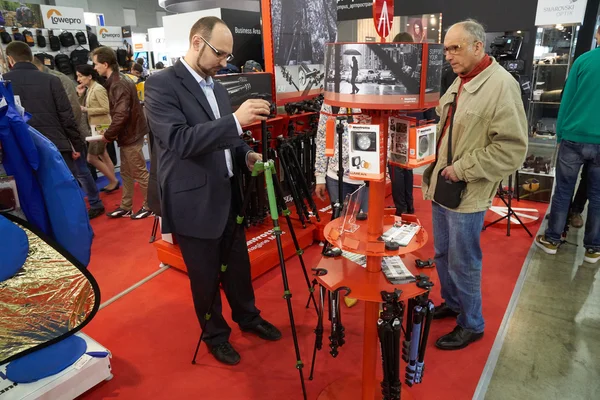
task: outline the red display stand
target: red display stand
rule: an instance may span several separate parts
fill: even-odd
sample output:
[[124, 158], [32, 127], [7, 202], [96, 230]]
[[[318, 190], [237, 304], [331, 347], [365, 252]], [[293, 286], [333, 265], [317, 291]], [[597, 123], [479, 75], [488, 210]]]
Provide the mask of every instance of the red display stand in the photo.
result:
[[[352, 297], [366, 302], [365, 306], [362, 374], [361, 378], [352, 378], [334, 382], [325, 389], [318, 398], [322, 400], [350, 400], [355, 399], [370, 400], [381, 398], [380, 385], [376, 378], [377, 363], [380, 362], [377, 323], [379, 316], [379, 305], [381, 301], [381, 291], [392, 291], [396, 288], [402, 290], [401, 300], [413, 298], [427, 291], [419, 288], [414, 283], [402, 285], [390, 285], [381, 270], [382, 256], [404, 255], [406, 265], [414, 265], [414, 257], [407, 255], [424, 246], [428, 238], [426, 232], [422, 227], [410, 245], [395, 252], [386, 251], [379, 239], [385, 229], [392, 226], [397, 217], [387, 214], [384, 209], [386, 182], [382, 181], [371, 181], [369, 185], [369, 211], [367, 220], [356, 222], [361, 227], [351, 235], [346, 234], [340, 239], [337, 234], [331, 234], [339, 229], [342, 218], [332, 221], [325, 227], [324, 234], [329, 242], [351, 252], [367, 256], [367, 264], [364, 268], [342, 257], [334, 259], [323, 258], [318, 267], [329, 271], [326, 275], [317, 277], [318, 282], [329, 290], [334, 290], [342, 286], [350, 287]], [[370, 111], [373, 124], [381, 124], [383, 133], [387, 131], [389, 113], [384, 111]], [[353, 238], [352, 243], [357, 244], [349, 249], [345, 242], [348, 237]], [[411, 398], [403, 385], [402, 399]], [[416, 217], [412, 217], [417, 222]]]
[[[262, 225], [247, 230], [246, 235], [248, 246], [250, 259], [252, 280], [267, 272], [279, 264], [278, 252], [276, 242], [271, 231], [273, 227], [271, 220], [267, 219]], [[156, 249], [158, 257], [161, 262], [182, 271], [188, 273], [178, 245], [171, 244], [162, 240], [158, 240], [153, 243]], [[300, 247], [304, 249], [310, 246], [313, 242], [315, 226], [308, 226], [304, 230], [299, 222], [293, 221], [293, 225]], [[288, 231], [287, 223], [283, 223], [281, 226], [283, 234], [281, 236], [285, 259], [290, 258], [296, 254], [296, 250], [291, 236]]]

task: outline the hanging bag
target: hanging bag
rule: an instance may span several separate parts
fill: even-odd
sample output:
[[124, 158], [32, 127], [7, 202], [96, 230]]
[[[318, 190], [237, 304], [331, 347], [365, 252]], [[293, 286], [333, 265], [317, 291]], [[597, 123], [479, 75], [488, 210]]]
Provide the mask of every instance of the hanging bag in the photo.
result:
[[[466, 187], [466, 182], [462, 181], [455, 182], [442, 176], [443, 169], [441, 169], [438, 174], [437, 182], [434, 195], [434, 201], [439, 204], [450, 209], [454, 209], [458, 208], [461, 202], [463, 192]], [[456, 112], [457, 98], [456, 100], [456, 94], [450, 107], [452, 112], [448, 135], [447, 167], [452, 165], [452, 138], [454, 117]]]

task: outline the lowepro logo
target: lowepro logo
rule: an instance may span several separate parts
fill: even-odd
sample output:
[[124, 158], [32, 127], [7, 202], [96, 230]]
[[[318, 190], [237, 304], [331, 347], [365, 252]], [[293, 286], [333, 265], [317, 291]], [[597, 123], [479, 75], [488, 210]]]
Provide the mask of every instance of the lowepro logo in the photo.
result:
[[120, 38], [121, 36], [120, 34], [116, 33], [108, 33], [108, 30], [105, 28], [101, 28], [103, 29], [100, 29], [99, 33], [102, 39], [113, 38]]
[[82, 22], [81, 18], [77, 18], [63, 17], [62, 15], [58, 10], [54, 9], [50, 9], [47, 13], [47, 19], [49, 19], [54, 25], [62, 23], [71, 25], [76, 24], [81, 24]]

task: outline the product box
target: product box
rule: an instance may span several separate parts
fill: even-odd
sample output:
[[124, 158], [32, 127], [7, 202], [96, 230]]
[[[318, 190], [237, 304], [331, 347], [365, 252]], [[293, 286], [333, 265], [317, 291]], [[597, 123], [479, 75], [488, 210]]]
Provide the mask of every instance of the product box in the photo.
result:
[[519, 172], [516, 181], [518, 187], [516, 189], [519, 199], [526, 200], [549, 203], [551, 199], [554, 181], [554, 171], [552, 170], [550, 174], [530, 172]]
[[428, 124], [417, 126], [417, 119], [409, 117], [390, 117], [389, 122], [388, 134], [389, 136], [389, 162], [407, 169], [412, 169], [435, 162], [436, 157], [436, 124]]
[[384, 142], [384, 136], [380, 134], [381, 130], [379, 125], [353, 124], [349, 124], [349, 155], [350, 167], [349, 176], [354, 179], [361, 180], [380, 181], [384, 179], [385, 175], [385, 171]]

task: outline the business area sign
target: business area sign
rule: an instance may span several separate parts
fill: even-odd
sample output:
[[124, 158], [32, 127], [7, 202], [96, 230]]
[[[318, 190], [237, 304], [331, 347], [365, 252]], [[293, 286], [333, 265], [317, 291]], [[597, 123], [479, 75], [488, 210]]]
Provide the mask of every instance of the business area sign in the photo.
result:
[[44, 27], [50, 29], [57, 29], [80, 30], [85, 31], [86, 27], [85, 25], [84, 12], [83, 8], [60, 7], [54, 6], [40, 5], [40, 6]]
[[582, 24], [584, 17], [587, 4], [587, 0], [538, 0], [535, 24], [537, 26], [544, 26], [562, 24]]
[[122, 34], [122, 27], [115, 27], [105, 26], [103, 27], [99, 27], [97, 34], [99, 41], [105, 40], [103, 41], [121, 41], [123, 37]]

